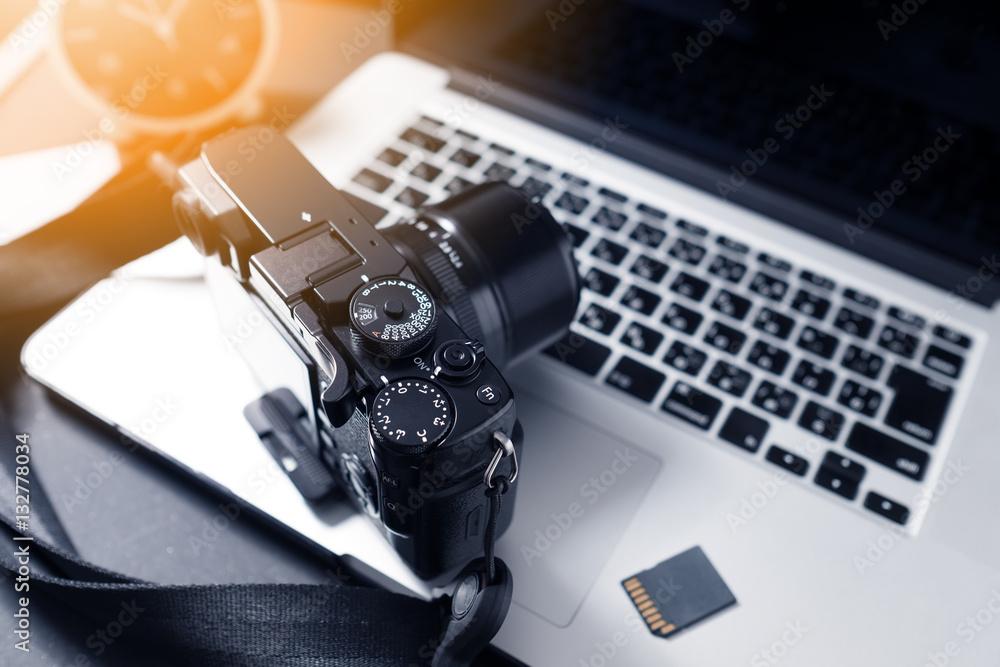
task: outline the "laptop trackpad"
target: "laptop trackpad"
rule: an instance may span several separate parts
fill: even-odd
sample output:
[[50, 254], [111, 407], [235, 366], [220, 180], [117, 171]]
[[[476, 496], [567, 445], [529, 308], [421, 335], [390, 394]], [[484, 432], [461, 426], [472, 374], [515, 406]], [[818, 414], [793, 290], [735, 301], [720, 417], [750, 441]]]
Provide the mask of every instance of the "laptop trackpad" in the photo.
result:
[[660, 463], [634, 446], [579, 422], [566, 412], [522, 392], [518, 393], [517, 411], [526, 433], [517, 485], [518, 489], [513, 523], [498, 544], [497, 552], [512, 570], [514, 577], [513, 601], [561, 627], [568, 625], [613, 551], [659, 469]]

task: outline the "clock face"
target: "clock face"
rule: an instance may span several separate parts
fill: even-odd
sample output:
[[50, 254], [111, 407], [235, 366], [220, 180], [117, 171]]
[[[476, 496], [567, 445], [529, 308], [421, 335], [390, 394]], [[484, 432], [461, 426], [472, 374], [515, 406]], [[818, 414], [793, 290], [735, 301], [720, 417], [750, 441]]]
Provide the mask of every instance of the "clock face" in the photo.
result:
[[151, 119], [171, 119], [202, 114], [217, 107], [244, 87], [259, 67], [268, 34], [271, 7], [270, 0], [69, 0], [63, 11], [60, 40], [67, 64], [92, 94], [111, 107], [121, 120], [132, 114]]

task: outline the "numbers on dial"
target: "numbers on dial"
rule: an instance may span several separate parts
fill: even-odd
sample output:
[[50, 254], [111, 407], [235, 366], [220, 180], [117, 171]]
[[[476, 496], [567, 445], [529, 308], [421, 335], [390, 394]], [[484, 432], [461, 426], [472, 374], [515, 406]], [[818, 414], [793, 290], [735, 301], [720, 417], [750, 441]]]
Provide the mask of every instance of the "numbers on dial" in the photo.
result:
[[370, 420], [374, 435], [384, 441], [410, 447], [432, 446], [440, 442], [447, 433], [453, 422], [453, 410], [449, 400], [441, 388], [431, 382], [418, 379], [404, 379], [391, 382], [376, 395]]

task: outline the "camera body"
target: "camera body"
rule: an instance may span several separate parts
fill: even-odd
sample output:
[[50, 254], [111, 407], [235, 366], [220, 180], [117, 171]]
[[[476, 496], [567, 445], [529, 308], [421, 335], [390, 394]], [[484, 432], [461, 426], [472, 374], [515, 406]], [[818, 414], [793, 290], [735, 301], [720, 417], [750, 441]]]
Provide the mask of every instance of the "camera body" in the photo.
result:
[[[514, 481], [523, 438], [511, 389], [497, 367], [552, 342], [564, 334], [579, 299], [579, 282], [566, 234], [544, 209], [504, 183], [484, 185], [381, 232], [364, 218], [354, 200], [334, 188], [287, 140], [278, 135], [250, 163], [233, 160], [251, 127], [206, 143], [199, 158], [179, 169], [175, 213], [182, 230], [205, 255], [216, 254], [239, 282], [234, 282], [268, 322], [272, 339], [283, 341], [244, 355], [273, 397], [253, 414], [271, 417], [268, 429], [296, 434], [303, 451], [285, 448], [296, 460], [286, 471], [307, 498], [320, 498], [336, 484], [381, 530], [402, 558], [423, 579], [440, 579], [482, 554], [490, 504], [485, 492], [497, 474]], [[294, 394], [265, 370], [276, 363], [308, 378]], [[505, 502], [498, 520], [498, 534], [510, 524], [514, 502]]]

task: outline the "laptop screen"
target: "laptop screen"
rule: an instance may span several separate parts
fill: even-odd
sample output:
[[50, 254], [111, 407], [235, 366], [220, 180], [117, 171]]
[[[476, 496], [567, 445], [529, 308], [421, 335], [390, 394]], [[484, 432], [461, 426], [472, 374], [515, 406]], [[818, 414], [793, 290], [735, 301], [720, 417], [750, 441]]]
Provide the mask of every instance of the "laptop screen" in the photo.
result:
[[[404, 47], [426, 58], [491, 75], [509, 85], [594, 119], [619, 115], [635, 138], [709, 163], [714, 177], [695, 183], [710, 192], [775, 215], [777, 211], [753, 205], [763, 193], [779, 193], [824, 215], [785, 220], [846, 247], [876, 256], [891, 245], [897, 267], [951, 290], [955, 277], [970, 275], [1000, 247], [1000, 73], [1000, 7], [993, 2], [939, 2], [935, 0], [850, 0], [843, 2], [736, 0], [561, 0], [539, 1], [481, 0], [474, 2], [427, 0], [399, 14]], [[945, 264], [951, 269], [944, 280], [938, 268]]]

